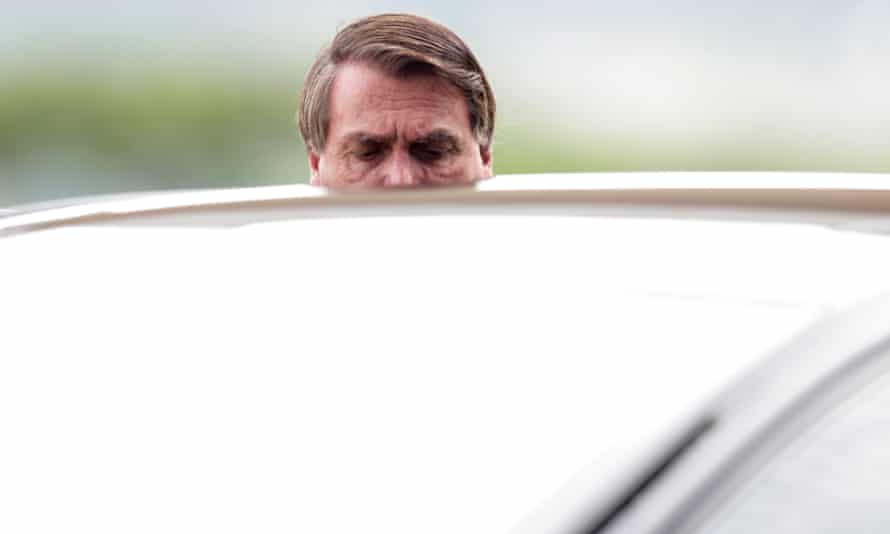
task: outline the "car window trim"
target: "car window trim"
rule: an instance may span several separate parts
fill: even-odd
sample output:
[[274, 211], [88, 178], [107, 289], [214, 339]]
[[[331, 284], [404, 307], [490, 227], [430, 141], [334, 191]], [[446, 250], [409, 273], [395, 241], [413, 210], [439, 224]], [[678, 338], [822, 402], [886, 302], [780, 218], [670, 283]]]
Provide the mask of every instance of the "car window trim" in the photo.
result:
[[771, 432], [799, 410], [824, 387], [839, 383], [853, 370], [890, 350], [890, 337], [885, 319], [890, 315], [890, 295], [886, 294], [852, 307], [831, 313], [771, 355], [742, 379], [701, 408], [702, 413], [713, 413], [721, 422], [691, 445], [675, 464], [653, 483], [602, 531], [609, 534], [673, 534], [686, 531], [681, 529], [714, 503], [711, 498], [747, 460], [758, 440], [769, 440]]

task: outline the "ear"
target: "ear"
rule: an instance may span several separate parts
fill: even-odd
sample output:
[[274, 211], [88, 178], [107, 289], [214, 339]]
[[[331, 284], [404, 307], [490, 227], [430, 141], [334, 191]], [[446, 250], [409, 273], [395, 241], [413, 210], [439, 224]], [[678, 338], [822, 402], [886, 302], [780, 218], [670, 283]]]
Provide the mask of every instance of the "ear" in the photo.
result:
[[308, 156], [308, 160], [310, 172], [310, 185], [321, 185], [319, 175], [320, 155], [313, 151], [309, 151]]
[[480, 145], [479, 149], [482, 163], [483, 167], [483, 177], [488, 178], [493, 176], [493, 157], [491, 147], [491, 145], [485, 146]]

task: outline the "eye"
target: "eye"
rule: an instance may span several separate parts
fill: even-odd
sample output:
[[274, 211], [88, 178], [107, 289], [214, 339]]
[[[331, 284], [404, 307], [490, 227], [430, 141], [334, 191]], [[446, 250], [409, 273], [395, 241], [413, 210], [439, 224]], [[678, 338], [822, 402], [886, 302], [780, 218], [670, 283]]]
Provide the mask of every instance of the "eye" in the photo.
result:
[[354, 155], [359, 159], [363, 161], [372, 161], [377, 158], [381, 155], [383, 151], [380, 146], [367, 146], [359, 149], [354, 152]]
[[446, 151], [439, 147], [428, 145], [421, 145], [419, 146], [412, 147], [412, 155], [419, 160], [425, 162], [432, 162], [441, 159], [446, 155]]

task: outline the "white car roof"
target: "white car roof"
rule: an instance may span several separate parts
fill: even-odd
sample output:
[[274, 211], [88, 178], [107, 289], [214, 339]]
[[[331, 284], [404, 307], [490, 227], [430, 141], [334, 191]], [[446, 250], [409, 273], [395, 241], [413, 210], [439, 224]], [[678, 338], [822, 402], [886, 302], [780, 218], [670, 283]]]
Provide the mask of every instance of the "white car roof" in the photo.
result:
[[59, 201], [19, 207], [16, 212], [0, 219], [0, 235], [70, 224], [125, 223], [150, 218], [153, 224], [166, 221], [179, 225], [192, 224], [206, 225], [239, 224], [265, 219], [296, 216], [314, 208], [354, 208], [371, 204], [390, 204], [427, 206], [439, 204], [507, 204], [524, 203], [578, 204], [599, 209], [631, 206], [673, 210], [672, 215], [679, 215], [678, 210], [711, 209], [715, 214], [732, 215], [733, 210], [761, 210], [757, 218], [793, 214], [799, 218], [804, 211], [823, 220], [850, 220], [857, 217], [890, 214], [890, 175], [855, 173], [678, 172], [513, 175], [496, 177], [467, 187], [360, 193], [338, 193], [302, 184], [232, 189], [138, 193]]

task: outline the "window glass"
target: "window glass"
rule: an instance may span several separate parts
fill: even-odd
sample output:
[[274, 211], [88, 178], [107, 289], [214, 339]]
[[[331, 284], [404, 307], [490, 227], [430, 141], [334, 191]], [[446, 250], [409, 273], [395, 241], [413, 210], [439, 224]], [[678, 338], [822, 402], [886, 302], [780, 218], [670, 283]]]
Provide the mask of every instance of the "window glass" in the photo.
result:
[[890, 407], [890, 378], [885, 374], [839, 404], [779, 454], [730, 501], [728, 506], [702, 527], [699, 532], [726, 534], [761, 532], [804, 533], [868, 533], [887, 532], [890, 527]]

